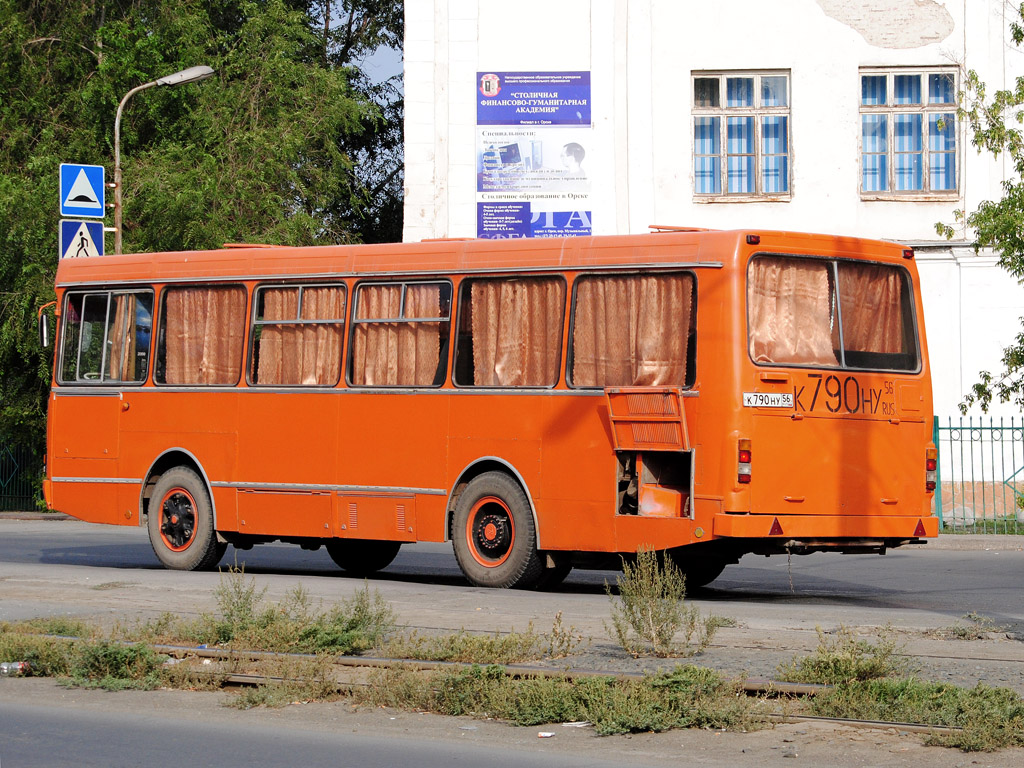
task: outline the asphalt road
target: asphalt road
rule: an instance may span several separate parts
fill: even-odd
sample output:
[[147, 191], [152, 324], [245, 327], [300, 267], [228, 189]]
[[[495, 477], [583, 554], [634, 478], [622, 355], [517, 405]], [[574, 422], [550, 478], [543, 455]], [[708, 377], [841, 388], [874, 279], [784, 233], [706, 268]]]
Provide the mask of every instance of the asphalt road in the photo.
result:
[[162, 708], [144, 712], [109, 712], [0, 700], [0, 764], [14, 768], [49, 768], [53, 766], [73, 766], [77, 768], [183, 768], [250, 768], [254, 766], [299, 766], [306, 768], [390, 768], [408, 766], [418, 768], [455, 768], [472, 765], [476, 768], [576, 768], [621, 768], [622, 763], [570, 755], [531, 752], [502, 746], [498, 751], [490, 745], [433, 739], [423, 734], [383, 739], [372, 732], [354, 734], [347, 729], [325, 728], [318, 730], [290, 727], [268, 728], [266, 723], [234, 719], [223, 722], [202, 721], [192, 713]]
[[[380, 710], [356, 711], [343, 702], [241, 713], [223, 706], [224, 693], [67, 691], [46, 680], [0, 678], [0, 766], [252, 765], [455, 766], [745, 765], [790, 766], [793, 751], [810, 763], [843, 768], [870, 764], [955, 766], [966, 762], [957, 752], [922, 748], [919, 739], [892, 733], [863, 737], [860, 732], [787, 726], [749, 735], [701, 731], [600, 738], [589, 732], [552, 726], [554, 739], [537, 740], [536, 729]], [[923, 676], [970, 686], [980, 681], [1024, 691], [1024, 644], [997, 632], [987, 641], [968, 643], [936, 638], [930, 630], [951, 626], [969, 612], [984, 616], [1012, 637], [1024, 632], [1024, 552], [1015, 541], [993, 541], [994, 548], [896, 550], [883, 557], [816, 554], [792, 559], [746, 557], [706, 589], [687, 598], [704, 612], [736, 619], [696, 661], [734, 675], [771, 675], [777, 664], [816, 647], [818, 627], [895, 627], [913, 656], [924, 660]], [[215, 591], [224, 574], [169, 572], [158, 564], [143, 529], [99, 526], [73, 521], [0, 519], [0, 621], [46, 616], [83, 617], [109, 625], [175, 613], [185, 617], [216, 609]], [[659, 668], [664, 660], [633, 660], [616, 647], [608, 635], [609, 601], [603, 585], [616, 580], [615, 572], [574, 572], [559, 591], [549, 593], [478, 589], [463, 580], [448, 544], [406, 545], [393, 565], [368, 582], [392, 605], [402, 625], [423, 630], [469, 630], [548, 629], [556, 612], [589, 643], [574, 664], [611, 671]], [[364, 581], [343, 576], [324, 551], [306, 552], [292, 545], [265, 545], [244, 553], [229, 549], [221, 565], [241, 565], [269, 600], [280, 600], [298, 585], [326, 607], [362, 588]], [[1016, 766], [1024, 752], [1017, 750], [986, 757], [982, 765]]]
[[[920, 627], [943, 627], [969, 613], [981, 614], [1012, 633], [1024, 633], [1024, 552], [1020, 549], [930, 549], [928, 545], [891, 551], [886, 556], [819, 553], [798, 558], [748, 556], [730, 567], [710, 587], [692, 595], [693, 600], [756, 626], [760, 621], [810, 627], [829, 622]], [[180, 583], [216, 584], [217, 574], [187, 574], [165, 571], [154, 557], [144, 529], [90, 525], [76, 521], [0, 520], [0, 577], [10, 574], [12, 566], [47, 566], [40, 572], [61, 583], [139, 581], [155, 587], [165, 583], [169, 599]], [[449, 606], [453, 612], [449, 617], [413, 622], [423, 626], [467, 626], [458, 604], [484, 602], [487, 614], [552, 616], [555, 612], [605, 602], [604, 582], [615, 583], [616, 573], [605, 571], [574, 571], [558, 591], [550, 594], [472, 588], [462, 577], [448, 544], [405, 545], [393, 564], [370, 581], [390, 599], [409, 600], [420, 613]], [[309, 552], [292, 545], [271, 544], [240, 552], [229, 547], [221, 566], [238, 565], [272, 587], [300, 583], [325, 598], [354, 587], [357, 580], [345, 578], [323, 550]], [[29, 618], [9, 605], [0, 603], [0, 619]]]

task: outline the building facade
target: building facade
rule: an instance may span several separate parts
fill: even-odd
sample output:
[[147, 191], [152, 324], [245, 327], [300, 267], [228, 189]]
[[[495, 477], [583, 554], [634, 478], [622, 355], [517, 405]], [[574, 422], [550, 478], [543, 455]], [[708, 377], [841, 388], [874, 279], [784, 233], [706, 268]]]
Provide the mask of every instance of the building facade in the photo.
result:
[[[721, 228], [758, 228], [825, 232], [895, 240], [914, 246], [921, 273], [937, 415], [951, 415], [982, 369], [998, 371], [1001, 349], [1019, 333], [1024, 291], [987, 253], [975, 254], [970, 233], [960, 227], [951, 241], [936, 235], [936, 223], [957, 224], [953, 213], [998, 197], [1012, 167], [1007, 160], [977, 153], [955, 111], [969, 69], [992, 89], [1011, 87], [1024, 70], [1024, 56], [1009, 37], [1013, 6], [999, 0], [720, 0], [714, 4], [675, 0], [407, 0], [405, 59], [406, 129], [405, 239], [645, 233], [652, 224]], [[998, 405], [993, 413], [1012, 413], [1012, 405]]]

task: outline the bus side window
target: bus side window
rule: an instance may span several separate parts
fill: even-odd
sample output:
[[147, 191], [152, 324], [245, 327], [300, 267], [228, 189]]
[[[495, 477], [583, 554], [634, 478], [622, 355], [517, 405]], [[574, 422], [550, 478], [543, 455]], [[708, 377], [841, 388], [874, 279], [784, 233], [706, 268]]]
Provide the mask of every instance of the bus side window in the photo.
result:
[[500, 278], [469, 280], [462, 282], [455, 368], [455, 384], [462, 386], [495, 387], [553, 387], [558, 382], [565, 300], [565, 282], [560, 278]]
[[353, 386], [408, 387], [435, 387], [443, 385], [446, 377], [450, 329], [451, 301], [451, 284], [446, 282], [365, 284], [358, 285], [354, 296], [355, 307], [349, 358], [349, 381]]
[[687, 372], [693, 313], [695, 281], [691, 273], [672, 274], [606, 275], [579, 278], [577, 282], [572, 334], [571, 381], [575, 387], [641, 386], [686, 386], [695, 379]]
[[340, 378], [346, 302], [346, 286], [309, 285], [309, 286], [260, 287], [256, 293], [253, 338], [253, 352], [250, 363], [250, 382], [255, 385], [300, 386], [335, 386]]
[[152, 294], [148, 292], [124, 292], [114, 293], [107, 291], [69, 296], [65, 315], [60, 376], [61, 382], [124, 382], [141, 383], [147, 379], [151, 338]]
[[197, 286], [166, 289], [163, 294], [156, 380], [159, 384], [217, 385], [235, 385], [240, 377], [245, 328], [246, 292], [242, 286]]

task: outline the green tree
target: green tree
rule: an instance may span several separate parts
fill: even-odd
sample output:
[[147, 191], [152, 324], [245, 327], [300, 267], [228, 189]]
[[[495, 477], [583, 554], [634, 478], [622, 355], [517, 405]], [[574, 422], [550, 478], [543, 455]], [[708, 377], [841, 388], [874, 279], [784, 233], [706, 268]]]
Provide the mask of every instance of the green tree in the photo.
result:
[[124, 249], [129, 252], [219, 247], [224, 241], [299, 244], [376, 241], [401, 229], [401, 95], [396, 83], [372, 83], [356, 64], [378, 45], [400, 46], [402, 36], [402, 4], [368, 0], [59, 0], [0, 0], [0, 439], [42, 449], [51, 356], [39, 349], [35, 334], [36, 309], [52, 299], [57, 259], [58, 166], [61, 161], [105, 165], [112, 178], [113, 121], [119, 100], [134, 86], [199, 63], [214, 67], [216, 75], [200, 84], [146, 90], [129, 101], [122, 120], [122, 165], [124, 173]]
[[[998, 263], [1020, 282], [1024, 282], [1024, 132], [1024, 77], [1018, 77], [1012, 89], [1002, 89], [990, 94], [975, 70], [969, 70], [965, 76], [958, 117], [967, 122], [974, 146], [981, 152], [988, 152], [997, 156], [1003, 154], [1012, 162], [1014, 176], [1003, 183], [1003, 197], [998, 200], [983, 201], [974, 212], [955, 211], [956, 223], [975, 232], [975, 251], [990, 247], [998, 258]], [[980, 372], [978, 381], [965, 396], [960, 408], [964, 413], [975, 402], [986, 412], [994, 396], [1003, 402], [1011, 401], [1024, 409], [1024, 318], [1022, 329], [1002, 354], [1002, 371], [995, 375], [988, 371]], [[1024, 41], [1024, 2], [1015, 9], [1016, 18], [1010, 25], [1011, 40], [1019, 47]], [[939, 233], [951, 239], [956, 231], [953, 225], [941, 223], [936, 226]]]

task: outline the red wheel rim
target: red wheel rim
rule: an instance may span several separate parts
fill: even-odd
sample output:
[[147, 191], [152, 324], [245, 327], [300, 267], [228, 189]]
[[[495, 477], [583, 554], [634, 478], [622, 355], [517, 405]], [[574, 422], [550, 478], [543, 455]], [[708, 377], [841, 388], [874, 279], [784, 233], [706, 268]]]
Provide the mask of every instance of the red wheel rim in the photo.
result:
[[515, 540], [515, 525], [510, 509], [502, 499], [492, 496], [487, 496], [480, 499], [475, 503], [468, 516], [465, 534], [470, 554], [477, 563], [486, 568], [496, 568], [507, 560], [511, 553]]
[[166, 493], [160, 503], [160, 535], [165, 546], [172, 551], [178, 552], [186, 550], [194, 541], [196, 534], [196, 502], [189, 492], [181, 488], [173, 488]]

